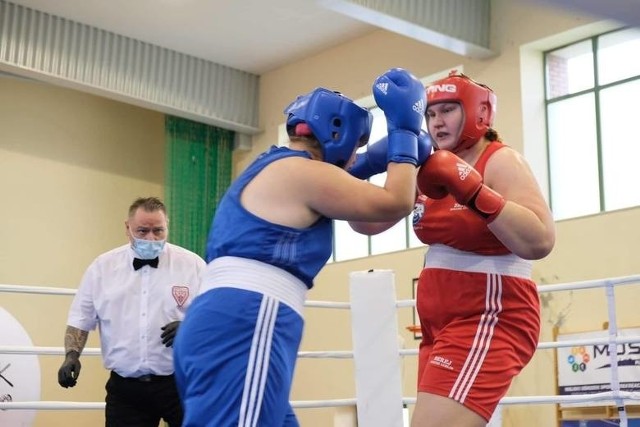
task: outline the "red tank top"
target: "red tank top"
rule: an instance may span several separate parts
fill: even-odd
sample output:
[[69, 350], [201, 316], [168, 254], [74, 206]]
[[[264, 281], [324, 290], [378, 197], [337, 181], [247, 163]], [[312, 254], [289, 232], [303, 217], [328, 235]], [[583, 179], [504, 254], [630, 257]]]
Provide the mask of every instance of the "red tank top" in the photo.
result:
[[[486, 221], [468, 208], [457, 203], [450, 194], [441, 199], [430, 199], [423, 195], [419, 195], [416, 201], [413, 216], [413, 224], [415, 235], [425, 244], [443, 244], [461, 250], [484, 255], [501, 255], [511, 253], [494, 235], [488, 228]], [[491, 155], [507, 145], [494, 141], [488, 145], [474, 166], [474, 167], [483, 177], [486, 164]]]

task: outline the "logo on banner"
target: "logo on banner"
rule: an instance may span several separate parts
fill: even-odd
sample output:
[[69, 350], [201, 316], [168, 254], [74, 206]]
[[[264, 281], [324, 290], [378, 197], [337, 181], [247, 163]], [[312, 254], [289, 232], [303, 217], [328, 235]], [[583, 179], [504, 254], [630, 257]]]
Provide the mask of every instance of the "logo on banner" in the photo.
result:
[[584, 372], [591, 358], [583, 345], [579, 347], [571, 347], [571, 355], [568, 356], [567, 360], [571, 367], [573, 372]]
[[[571, 347], [571, 355], [567, 356], [567, 361], [571, 367], [573, 372], [583, 372], [587, 370], [589, 362], [596, 362], [596, 359], [600, 359], [605, 358], [606, 362], [594, 369], [602, 369], [611, 367], [610, 361], [611, 353], [609, 345], [606, 344], [602, 345], [595, 345], [591, 346], [593, 353], [592, 357], [584, 346], [576, 347]], [[616, 349], [617, 365], [619, 367], [640, 365], [640, 344], [636, 343], [628, 343], [624, 344], [619, 344]]]
[[[624, 343], [581, 345], [556, 349], [558, 363], [557, 367], [558, 391], [560, 395], [573, 395], [608, 392], [612, 390], [612, 362], [618, 377], [618, 385], [620, 390], [627, 392], [636, 392], [640, 390], [640, 343], [636, 342]], [[557, 337], [558, 341], [572, 340], [611, 339], [607, 330], [568, 334], [562, 334]], [[639, 336], [640, 328], [625, 328], [617, 330], [617, 337], [622, 338]], [[581, 406], [614, 405], [613, 400], [588, 403], [580, 402]], [[578, 403], [562, 403], [561, 407], [569, 407], [578, 405]]]

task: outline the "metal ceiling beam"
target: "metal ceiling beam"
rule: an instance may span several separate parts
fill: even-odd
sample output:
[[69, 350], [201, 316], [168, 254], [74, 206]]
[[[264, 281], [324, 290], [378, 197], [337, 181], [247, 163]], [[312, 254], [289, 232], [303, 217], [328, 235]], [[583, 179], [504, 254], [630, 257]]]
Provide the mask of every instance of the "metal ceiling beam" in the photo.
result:
[[260, 131], [258, 124], [259, 77], [255, 75], [66, 19], [5, 1], [0, 0], [0, 70], [14, 74], [80, 90], [124, 102], [246, 134], [254, 134]]
[[538, 0], [528, 0], [531, 2], [566, 10], [573, 11], [603, 19], [611, 19], [635, 27], [640, 27], [640, 0]]
[[350, 17], [452, 52], [464, 56], [476, 59], [484, 59], [496, 56], [496, 52], [490, 49], [490, 21], [491, 15], [490, 0], [326, 0], [317, 0], [322, 6]]

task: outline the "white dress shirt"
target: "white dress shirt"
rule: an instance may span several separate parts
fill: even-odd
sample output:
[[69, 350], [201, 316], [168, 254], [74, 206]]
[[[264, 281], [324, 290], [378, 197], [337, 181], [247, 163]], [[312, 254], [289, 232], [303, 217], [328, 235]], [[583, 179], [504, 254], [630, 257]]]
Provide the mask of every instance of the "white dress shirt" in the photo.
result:
[[136, 377], [147, 374], [168, 375], [173, 373], [173, 349], [164, 346], [161, 339], [162, 327], [175, 320], [183, 320], [186, 309], [198, 292], [202, 273], [205, 267], [205, 261], [196, 254], [178, 246], [166, 243], [160, 255], [158, 269], [146, 265], [135, 272], [132, 261], [136, 255], [129, 244], [116, 248], [97, 257], [87, 269], [71, 305], [67, 325], [89, 332], [99, 326], [103, 362], [106, 369], [114, 371], [124, 377]]

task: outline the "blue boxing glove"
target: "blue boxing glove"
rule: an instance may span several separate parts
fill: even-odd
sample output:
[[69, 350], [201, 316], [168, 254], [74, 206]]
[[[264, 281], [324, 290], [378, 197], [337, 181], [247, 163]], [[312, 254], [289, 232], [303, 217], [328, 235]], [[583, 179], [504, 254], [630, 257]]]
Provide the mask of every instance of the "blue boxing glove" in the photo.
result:
[[[349, 171], [352, 176], [362, 179], [367, 179], [377, 174], [386, 172], [388, 161], [388, 137], [386, 136], [375, 142], [368, 144], [366, 151], [357, 154], [355, 161]], [[420, 165], [425, 162], [432, 152], [432, 141], [428, 133], [421, 130], [417, 140], [417, 164]]]
[[353, 176], [360, 179], [367, 179], [375, 175], [387, 171], [388, 143], [388, 139], [386, 135], [379, 140], [367, 145], [367, 150], [361, 153], [358, 153], [354, 162], [348, 172]]
[[[386, 172], [388, 161], [388, 137], [386, 136], [375, 142], [368, 144], [366, 152], [358, 153], [353, 166], [349, 169], [349, 173], [356, 178], [365, 179], [380, 173]], [[417, 164], [420, 165], [425, 162], [432, 152], [432, 141], [428, 133], [421, 129], [417, 139]]]
[[423, 123], [426, 104], [426, 95], [424, 87], [418, 79], [406, 70], [399, 68], [393, 68], [377, 78], [374, 83], [373, 88], [374, 98], [377, 104], [385, 113], [389, 141], [388, 156], [388, 162], [411, 163], [418, 166], [417, 138]]

